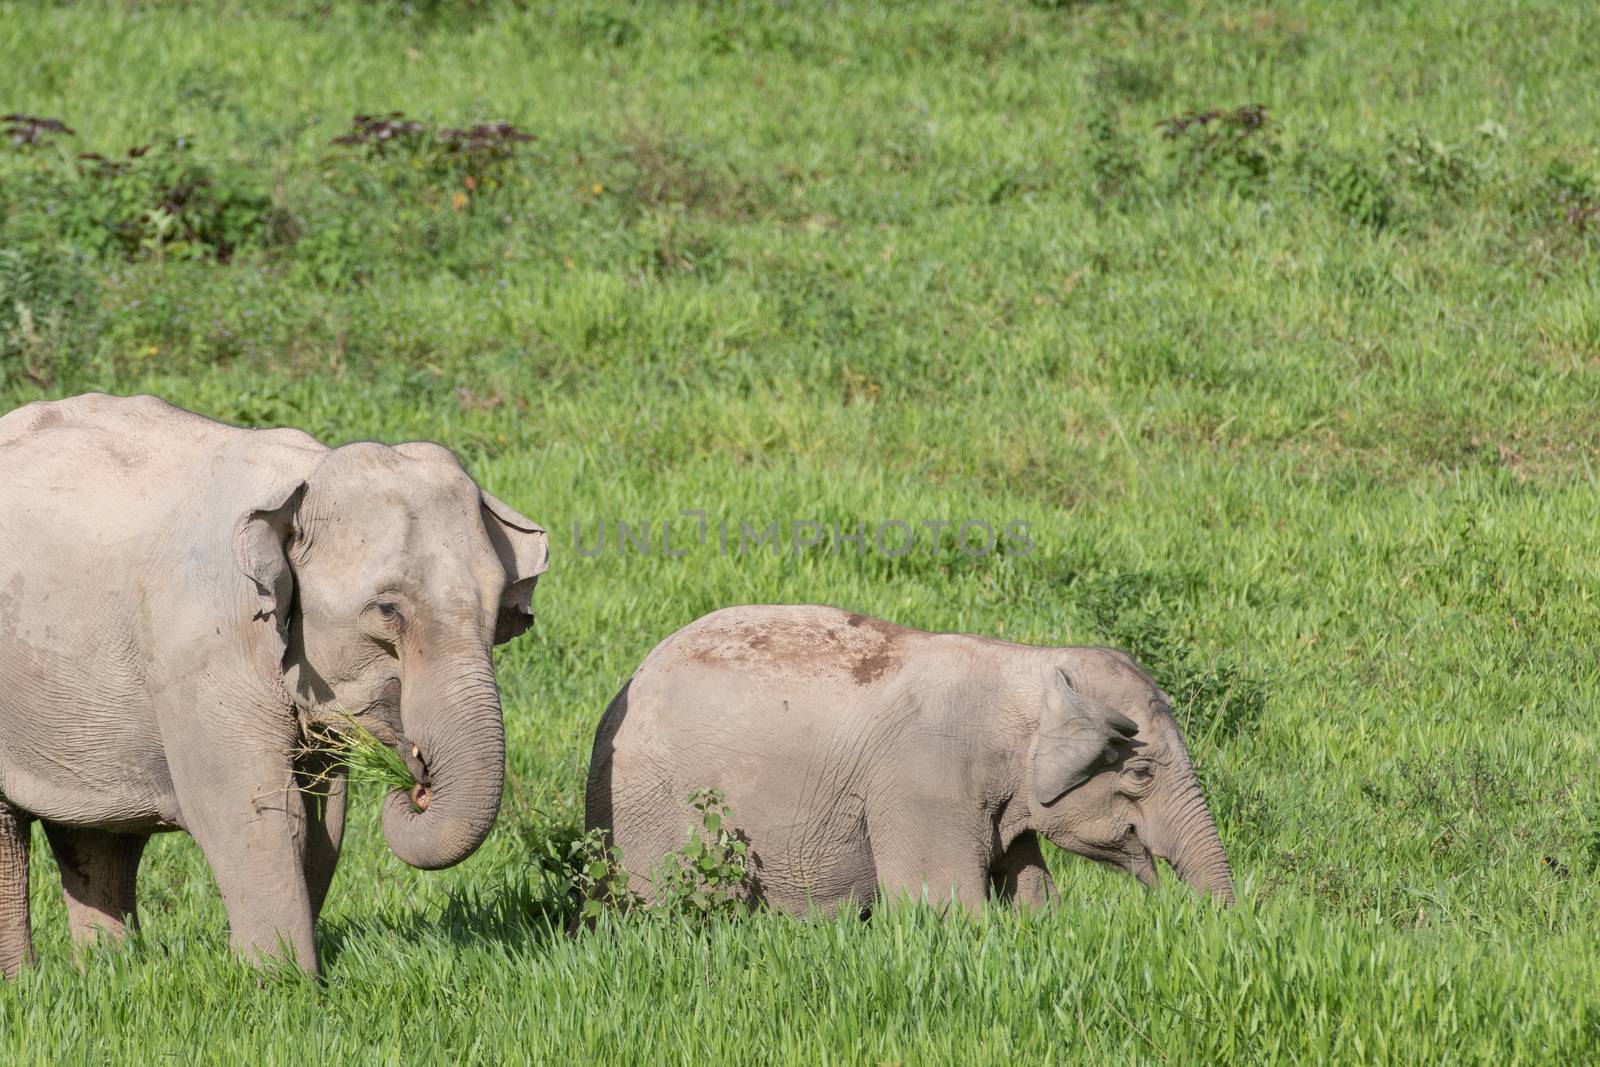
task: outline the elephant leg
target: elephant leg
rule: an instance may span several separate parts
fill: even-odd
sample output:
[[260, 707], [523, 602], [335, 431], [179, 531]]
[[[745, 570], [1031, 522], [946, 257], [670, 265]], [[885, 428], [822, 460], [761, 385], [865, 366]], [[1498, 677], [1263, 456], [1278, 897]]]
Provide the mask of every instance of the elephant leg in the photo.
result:
[[970, 914], [979, 913], [985, 905], [988, 887], [988, 872], [979, 864], [960, 864], [941, 859], [935, 864], [921, 865], [917, 864], [878, 866], [880, 898], [886, 901], [908, 898], [929, 903], [948, 915], [952, 905]]
[[31, 817], [0, 800], [0, 977], [14, 977], [24, 962], [33, 962], [35, 958], [32, 941], [29, 907], [29, 865]]
[[1056, 896], [1055, 887], [1044, 860], [1036, 835], [1030, 832], [1019, 836], [990, 871], [990, 884], [992, 893], [1001, 900], [1025, 906], [1040, 906]]
[[136, 926], [136, 871], [149, 836], [138, 834], [123, 834], [46, 822], [43, 827], [58, 866], [75, 950], [92, 943], [103, 933], [121, 942], [129, 926]]
[[318, 972], [313, 913], [304, 864], [307, 838], [306, 807], [287, 753], [239, 752], [237, 743], [207, 739], [168, 749], [169, 768], [184, 824], [205, 856], [221, 892], [230, 927], [233, 952], [244, 960], [258, 964], [287, 959], [309, 973]]
[[905, 897], [925, 901], [943, 909], [948, 916], [951, 903], [969, 913], [980, 912], [986, 901], [989, 886], [988, 865], [975, 849], [963, 849], [958, 843], [953, 848], [950, 834], [941, 832], [940, 819], [911, 818], [886, 826], [880, 826], [872, 832], [873, 858], [877, 873], [880, 899], [890, 901]]
[[306, 826], [302, 863], [314, 924], [319, 916], [338, 863], [345, 823], [348, 794], [348, 776], [343, 766], [335, 761], [319, 756], [304, 762], [296, 771], [305, 809]]

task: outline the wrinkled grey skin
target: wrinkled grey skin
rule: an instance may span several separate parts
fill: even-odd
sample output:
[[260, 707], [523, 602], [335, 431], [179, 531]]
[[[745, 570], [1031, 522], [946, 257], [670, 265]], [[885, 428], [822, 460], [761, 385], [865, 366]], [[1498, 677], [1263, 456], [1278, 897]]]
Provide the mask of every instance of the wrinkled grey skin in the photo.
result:
[[337, 861], [345, 815], [345, 780], [304, 747], [301, 730], [346, 709], [401, 752], [422, 785], [386, 797], [382, 828], [395, 855], [416, 867], [443, 868], [473, 853], [495, 821], [503, 783], [503, 727], [490, 648], [528, 628], [532, 589], [548, 558], [545, 531], [478, 488], [441, 446], [356, 444], [330, 450], [295, 430], [243, 430], [207, 420], [151, 397], [115, 398], [95, 394], [23, 407], [0, 419], [0, 968], [8, 975], [32, 955], [27, 899], [29, 823], [41, 820], [61, 871], [75, 942], [122, 933], [135, 916], [135, 871], [148, 834], [181, 828], [195, 837], [221, 888], [237, 953], [253, 960], [289, 953], [302, 968], [317, 969], [313, 928]]
[[963, 635], [926, 633], [820, 606], [750, 606], [720, 610], [683, 628], [656, 648], [611, 703], [597, 732], [587, 789], [586, 825], [610, 831], [634, 890], [650, 897], [649, 874], [668, 851], [683, 845], [695, 820], [685, 798], [702, 787], [721, 790], [756, 859], [756, 897], [789, 913], [869, 906], [882, 896], [923, 895], [977, 909], [991, 896], [1035, 904], [1054, 894], [1038, 840], [1122, 868], [1150, 886], [1158, 880], [1152, 856], [1164, 858], [1185, 882], [1227, 904], [1234, 899], [1228, 862], [1165, 695], [1126, 654], [1104, 648], [1040, 648]]

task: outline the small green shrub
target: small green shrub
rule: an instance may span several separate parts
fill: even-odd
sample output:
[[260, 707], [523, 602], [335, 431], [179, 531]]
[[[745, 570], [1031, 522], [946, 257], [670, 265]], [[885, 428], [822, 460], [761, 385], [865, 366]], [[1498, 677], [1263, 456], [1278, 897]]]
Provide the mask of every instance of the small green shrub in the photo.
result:
[[529, 849], [535, 863], [576, 902], [578, 921], [590, 925], [605, 911], [633, 912], [652, 918], [703, 926], [714, 920], [746, 916], [752, 908], [753, 881], [747, 842], [726, 824], [732, 813], [718, 791], [706, 789], [687, 798], [700, 819], [684, 845], [663, 857], [651, 874], [654, 900], [648, 905], [630, 888], [621, 850], [609, 842], [604, 831], [596, 829], [580, 834], [555, 831], [547, 825]]
[[1395, 200], [1383, 178], [1356, 156], [1344, 155], [1336, 158], [1319, 175], [1320, 184], [1330, 197], [1339, 213], [1352, 222], [1382, 230], [1394, 220]]
[[1238, 192], [1253, 191], [1265, 183], [1280, 152], [1275, 128], [1265, 107], [1255, 104], [1228, 110], [1193, 111], [1162, 120], [1158, 125], [1176, 169], [1176, 178], [1181, 185], [1194, 185], [1206, 180], [1214, 180]]
[[1101, 105], [1091, 112], [1086, 126], [1089, 139], [1086, 160], [1095, 188], [1103, 198], [1115, 199], [1128, 193], [1144, 175], [1134, 154], [1132, 146], [1121, 130], [1118, 116], [1113, 108]]
[[58, 168], [32, 174], [25, 209], [49, 218], [58, 233], [76, 245], [94, 253], [228, 261], [242, 248], [270, 243], [277, 218], [269, 198], [250, 173], [241, 168], [205, 164], [194, 158], [190, 140], [180, 137], [130, 148], [118, 159], [87, 151], [64, 173]]
[[1389, 141], [1388, 158], [1390, 166], [1401, 178], [1432, 192], [1450, 195], [1462, 194], [1479, 184], [1490, 168], [1486, 162], [1475, 156], [1476, 145], [1470, 142], [1448, 143], [1430, 137], [1420, 129], [1413, 128], [1392, 136]]
[[700, 825], [690, 830], [689, 839], [682, 847], [666, 856], [653, 874], [654, 908], [662, 914], [703, 924], [717, 918], [738, 918], [750, 913], [751, 875], [747, 842], [724, 824], [731, 813], [719, 791], [708, 789], [699, 791], [688, 799], [700, 816]]
[[404, 170], [384, 173], [391, 183], [406, 170], [421, 173], [427, 181], [445, 180], [461, 189], [460, 196], [497, 187], [499, 172], [515, 158], [520, 148], [537, 138], [507, 122], [481, 123], [462, 128], [441, 126], [430, 133], [421, 122], [407, 118], [403, 112], [395, 111], [382, 115], [356, 114], [350, 131], [331, 140], [330, 145], [352, 150], [353, 159], [371, 166], [385, 160], [403, 162]]
[[578, 919], [589, 924], [606, 911], [631, 911], [643, 907], [643, 899], [631, 890], [619, 848], [608, 843], [605, 831], [595, 828], [566, 843], [564, 855], [552, 851], [551, 855], [567, 873], [566, 879], [571, 897], [578, 902]]
[[96, 286], [77, 255], [42, 246], [0, 249], [0, 387], [22, 377], [43, 388], [55, 384], [63, 371], [78, 360], [96, 305]]

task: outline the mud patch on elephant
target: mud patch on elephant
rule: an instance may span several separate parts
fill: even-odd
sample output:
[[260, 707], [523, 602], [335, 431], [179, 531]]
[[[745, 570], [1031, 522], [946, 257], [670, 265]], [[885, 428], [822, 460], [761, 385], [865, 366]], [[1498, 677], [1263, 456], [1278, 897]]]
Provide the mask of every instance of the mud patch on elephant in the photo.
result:
[[888, 671], [899, 664], [899, 658], [887, 643], [857, 660], [852, 669], [852, 676], [858, 685], [865, 686], [875, 681]]
[[849, 628], [875, 634], [887, 641], [898, 641], [908, 634], [916, 632], [906, 627], [880, 619], [852, 613], [847, 616], [846, 624]]
[[859, 686], [870, 685], [901, 664], [899, 646], [904, 635], [914, 631], [861, 616], [851, 616], [844, 625], [743, 625], [704, 635], [683, 653], [689, 661], [710, 667], [741, 666], [764, 670], [795, 666], [813, 674], [846, 674]]
[[36, 433], [65, 422], [64, 417], [55, 406], [51, 405], [43, 408], [34, 414], [27, 429], [27, 432]]
[[741, 641], [731, 635], [719, 634], [714, 639], [696, 643], [687, 652], [688, 659], [695, 663], [711, 667], [718, 667], [733, 663], [751, 663], [752, 657], [748, 654], [759, 646], [746, 641]]

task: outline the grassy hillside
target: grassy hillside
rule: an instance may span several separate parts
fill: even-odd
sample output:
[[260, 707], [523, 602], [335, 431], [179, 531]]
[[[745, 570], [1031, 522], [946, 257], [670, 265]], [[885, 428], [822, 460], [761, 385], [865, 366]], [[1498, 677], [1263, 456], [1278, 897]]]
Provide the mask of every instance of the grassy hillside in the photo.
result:
[[[0, 1060], [26, 1062], [604, 1062], [1579, 1062], [1600, 1044], [1600, 750], [1596, 464], [1600, 459], [1600, 52], [1600, 10], [1578, 2], [1025, 3], [519, 5], [417, 4], [0, 4], [0, 110], [62, 120], [74, 134], [22, 123], [0, 148], [0, 407], [85, 390], [150, 391], [225, 421], [298, 425], [329, 442], [431, 438], [455, 448], [485, 485], [553, 531], [535, 630], [499, 654], [512, 772], [502, 824], [473, 859], [442, 874], [407, 869], [382, 846], [375, 795], [359, 796], [322, 935], [326, 984], [256, 975], [230, 963], [222, 905], [199, 853], [182, 834], [153, 842], [140, 877], [145, 939], [74, 968], [49, 850], [35, 849], [35, 922], [43, 965], [0, 989]], [[1051, 856], [1064, 898], [1046, 912], [943, 925], [917, 911], [814, 926], [765, 915], [692, 932], [634, 917], [572, 940], [540, 858], [575, 827], [593, 723], [617, 686], [660, 637], [717, 605], [822, 601], [916, 625], [1050, 644], [1108, 642], [1134, 651], [1174, 697], [1240, 884], [1240, 906], [1220, 915], [1171, 883], [1155, 894], [1070, 856]], [[1032, 552], [967, 555], [946, 532], [891, 558], [870, 537], [886, 521], [1026, 522]], [[659, 524], [703, 508], [713, 536], [675, 559], [592, 547], [597, 523]], [[868, 550], [792, 549], [794, 520], [867, 528]], [[715, 529], [783, 524], [783, 553], [719, 551]], [[394, 136], [336, 145], [356, 115], [396, 112]], [[536, 137], [437, 138], [492, 121]]]

